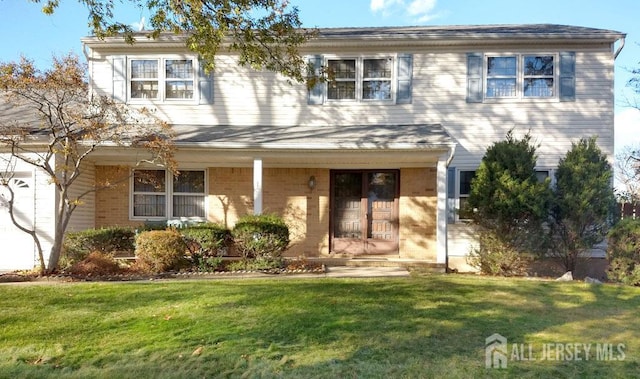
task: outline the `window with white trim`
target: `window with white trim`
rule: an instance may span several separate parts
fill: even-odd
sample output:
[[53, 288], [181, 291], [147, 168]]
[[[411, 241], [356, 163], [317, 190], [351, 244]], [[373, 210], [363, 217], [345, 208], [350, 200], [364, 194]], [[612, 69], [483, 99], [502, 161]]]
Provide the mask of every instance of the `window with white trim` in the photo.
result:
[[555, 184], [555, 169], [540, 168], [536, 168], [536, 176], [537, 180], [541, 183], [548, 179], [551, 186], [553, 187]]
[[327, 59], [327, 72], [328, 76], [327, 89], [327, 100], [388, 101], [393, 100], [394, 59], [391, 57], [384, 57], [380, 58], [362, 58], [340, 59]]
[[129, 96], [130, 99], [169, 101], [178, 100], [192, 100], [196, 97], [194, 91], [195, 85], [195, 71], [193, 59], [180, 59], [158, 58], [154, 59], [142, 58], [140, 59], [130, 59]]
[[[204, 170], [183, 170], [174, 175], [165, 170], [134, 170], [132, 185], [131, 218], [136, 219], [154, 220], [173, 219], [182, 219], [189, 218], [202, 219], [206, 218], [205, 204], [206, 192], [206, 176]], [[169, 187], [167, 183], [173, 183]]]
[[556, 79], [559, 74], [556, 68], [556, 56], [552, 54], [519, 54], [507, 56], [487, 56], [485, 63], [485, 98], [489, 99], [547, 98], [557, 98]]
[[459, 170], [458, 189], [458, 219], [462, 220], [471, 218], [471, 214], [468, 213], [466, 209], [466, 205], [471, 192], [471, 183], [475, 175], [476, 171], [472, 170]]

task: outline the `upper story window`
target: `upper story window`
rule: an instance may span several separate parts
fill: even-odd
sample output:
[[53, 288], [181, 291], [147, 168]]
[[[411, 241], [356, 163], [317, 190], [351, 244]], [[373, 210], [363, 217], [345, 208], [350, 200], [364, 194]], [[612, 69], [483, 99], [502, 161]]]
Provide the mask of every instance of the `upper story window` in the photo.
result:
[[467, 102], [471, 103], [505, 99], [525, 100], [546, 99], [564, 101], [576, 101], [576, 65], [574, 52], [561, 52], [552, 54], [522, 54], [496, 55], [477, 53], [467, 53]]
[[384, 56], [362, 57], [341, 57], [316, 55], [308, 57], [309, 66], [311, 75], [323, 78], [327, 80], [317, 80], [315, 84], [308, 89], [308, 105], [320, 105], [329, 102], [366, 102], [388, 104], [408, 104], [412, 103], [413, 55], [405, 53], [398, 53]]
[[130, 99], [168, 100], [190, 100], [194, 99], [194, 93], [195, 73], [193, 60], [189, 59], [130, 59]]
[[356, 59], [343, 59], [339, 60], [328, 60], [327, 69], [331, 78], [328, 84], [328, 98], [334, 100], [352, 100], [356, 99]]
[[486, 98], [525, 98], [529, 97], [548, 98], [554, 98], [556, 93], [555, 86], [557, 73], [554, 67], [555, 55], [519, 55], [517, 56], [487, 56], [486, 67], [486, 89], [485, 94]]
[[382, 59], [363, 59], [362, 98], [366, 100], [392, 100], [392, 84], [393, 60], [390, 58], [386, 58]]
[[327, 68], [329, 79], [327, 86], [327, 98], [330, 100], [376, 100], [391, 101], [393, 95], [392, 88], [392, 84], [394, 61], [390, 56], [383, 58], [334, 59], [327, 59]]

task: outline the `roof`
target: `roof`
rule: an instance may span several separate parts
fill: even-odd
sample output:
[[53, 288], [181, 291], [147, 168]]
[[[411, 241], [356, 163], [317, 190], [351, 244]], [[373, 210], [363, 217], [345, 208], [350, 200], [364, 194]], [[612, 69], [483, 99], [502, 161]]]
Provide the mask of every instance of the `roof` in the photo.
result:
[[212, 126], [192, 125], [173, 125], [176, 136], [175, 142], [177, 146], [201, 147], [233, 149], [316, 149], [321, 150], [344, 149], [360, 149], [364, 150], [381, 149], [400, 149], [417, 150], [448, 149], [454, 146], [454, 141], [440, 124], [394, 124], [392, 125], [327, 125], [309, 126], [305, 125], [285, 126], [241, 126], [219, 125]]
[[34, 125], [35, 128], [42, 123], [42, 116], [31, 104], [20, 104], [18, 105], [5, 99], [2, 93], [0, 93], [0, 125], [4, 126], [27, 125]]
[[542, 38], [593, 38], [616, 39], [624, 36], [625, 34], [617, 31], [578, 26], [550, 24], [511, 24], [507, 25], [468, 25], [397, 27], [331, 28], [319, 29], [318, 39], [331, 38], [441, 38]]
[[[369, 44], [397, 42], [420, 44], [451, 44], [505, 41], [521, 40], [550, 43], [551, 41], [614, 42], [621, 38], [625, 38], [626, 34], [618, 31], [578, 26], [550, 24], [510, 24], [508, 25], [462, 25], [440, 26], [384, 27], [361, 27], [319, 28], [315, 37], [309, 41], [308, 46], [338, 43], [343, 44], [350, 41], [356, 44], [365, 42]], [[184, 47], [186, 34], [162, 33], [157, 40], [147, 38], [148, 32], [138, 32], [134, 34], [137, 46], [146, 45], [174, 47]], [[101, 40], [96, 37], [87, 37], [82, 39], [83, 43], [93, 47], [117, 47], [128, 46], [121, 37], [109, 37]]]

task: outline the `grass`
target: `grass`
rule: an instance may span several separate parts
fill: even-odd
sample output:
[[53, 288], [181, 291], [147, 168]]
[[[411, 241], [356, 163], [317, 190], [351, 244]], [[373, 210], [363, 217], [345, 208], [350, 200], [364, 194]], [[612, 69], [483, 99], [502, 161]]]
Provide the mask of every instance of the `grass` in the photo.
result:
[[[335, 378], [458, 377], [634, 377], [640, 369], [640, 289], [621, 286], [448, 275], [417, 275], [410, 278], [260, 280], [256, 279], [111, 283], [0, 284], [0, 378], [152, 378], [255, 377]], [[485, 369], [485, 339], [496, 332], [508, 338], [508, 367], [504, 369]], [[593, 344], [587, 358], [583, 348], [580, 360], [568, 359], [581, 344]], [[545, 361], [540, 359], [549, 346], [553, 348]], [[611, 344], [613, 351], [602, 350]]]

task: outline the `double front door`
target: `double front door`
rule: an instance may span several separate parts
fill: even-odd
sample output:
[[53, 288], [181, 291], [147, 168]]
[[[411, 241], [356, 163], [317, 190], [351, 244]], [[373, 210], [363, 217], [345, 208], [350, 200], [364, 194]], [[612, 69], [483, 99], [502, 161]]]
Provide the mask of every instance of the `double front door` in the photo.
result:
[[334, 253], [358, 255], [365, 254], [398, 254], [398, 194], [399, 172], [395, 170], [350, 170], [348, 171], [331, 171], [331, 192], [332, 208], [331, 225], [331, 246]]

